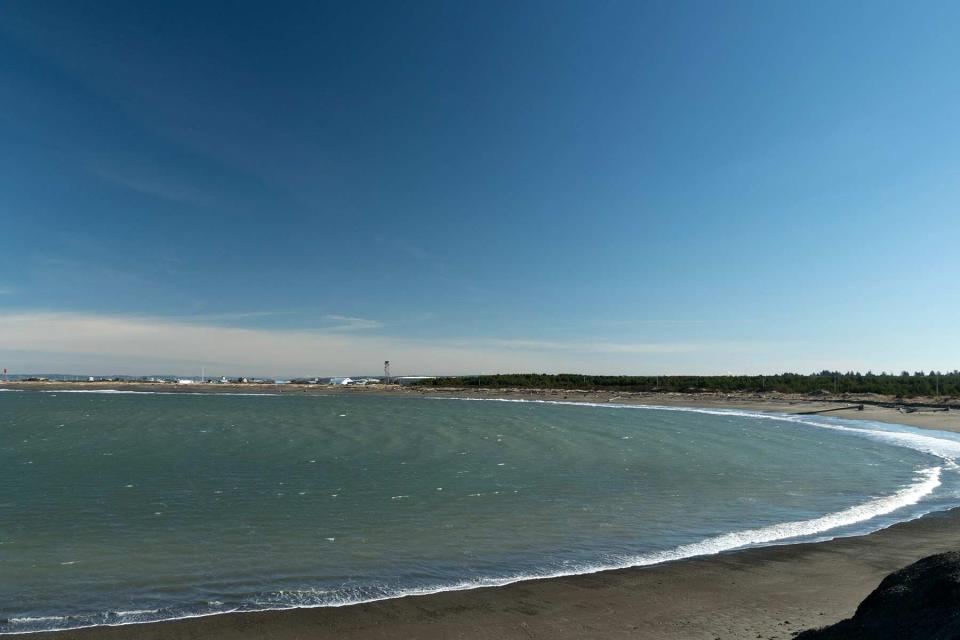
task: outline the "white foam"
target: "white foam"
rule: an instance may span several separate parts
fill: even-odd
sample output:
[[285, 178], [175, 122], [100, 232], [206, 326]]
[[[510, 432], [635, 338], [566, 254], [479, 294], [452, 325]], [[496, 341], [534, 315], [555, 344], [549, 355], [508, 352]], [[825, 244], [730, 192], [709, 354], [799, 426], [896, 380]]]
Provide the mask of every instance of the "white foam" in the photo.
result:
[[822, 416], [816, 419], [808, 415], [773, 413], [734, 409], [723, 409], [653, 405], [641, 405], [528, 399], [486, 398], [426, 398], [432, 400], [521, 403], [654, 411], [666, 411], [752, 418], [794, 423], [855, 434], [892, 445], [905, 447], [944, 459], [952, 467], [960, 458], [960, 439], [954, 439], [954, 435], [945, 432], [925, 429], [921, 431], [903, 425], [869, 422], [864, 422], [871, 427], [853, 426], [862, 422]]
[[74, 389], [72, 390], [37, 390], [37, 392], [54, 394], [59, 393], [81, 393], [104, 394], [135, 394], [150, 395], [163, 393], [164, 392], [142, 391], [107, 389]]
[[[841, 527], [857, 524], [917, 503], [940, 486], [941, 467], [931, 467], [918, 471], [919, 480], [891, 494], [833, 513], [809, 520], [788, 522], [723, 534], [663, 551], [615, 558], [605, 563], [565, 565], [563, 569], [476, 578], [459, 582], [385, 591], [381, 595], [365, 596], [333, 595], [330, 589], [293, 590], [278, 592], [275, 599], [253, 603], [255, 607], [141, 620], [136, 619], [96, 624], [84, 624], [45, 630], [75, 629], [96, 626], [121, 626], [163, 620], [187, 619], [227, 613], [326, 607], [339, 607], [403, 597], [501, 586], [529, 580], [554, 578], [634, 567], [647, 566], [755, 546], [768, 546], [784, 541], [813, 536]], [[71, 619], [62, 615], [31, 618], [11, 618], [9, 622], [26, 623], [59, 621]], [[136, 610], [127, 612], [115, 612], [117, 616], [154, 615], [158, 610]], [[0, 635], [15, 635], [32, 631], [0, 632]]]
[[142, 610], [116, 611], [112, 614], [119, 616], [128, 616], [141, 615], [154, 614], [159, 613], [159, 609], [144, 609]]
[[[791, 522], [724, 534], [663, 551], [620, 558], [613, 562], [572, 566], [560, 570], [477, 578], [455, 583], [409, 588], [377, 596], [358, 597], [336, 596], [330, 599], [330, 589], [286, 591], [281, 594], [289, 600], [288, 604], [279, 603], [270, 610], [346, 606], [403, 597], [502, 586], [522, 581], [563, 577], [633, 567], [648, 566], [754, 546], [768, 546], [780, 541], [809, 536], [877, 517], [915, 503], [940, 486], [940, 467], [934, 467], [918, 471], [919, 481], [887, 496], [812, 520]], [[323, 598], [322, 602], [311, 602], [311, 598]]]
[[43, 622], [59, 620], [65, 620], [70, 619], [66, 616], [38, 616], [34, 617], [15, 617], [8, 619], [14, 623], [22, 623]]
[[[154, 622], [192, 619], [232, 613], [237, 612], [237, 607], [224, 610], [155, 618], [126, 620], [115, 622], [85, 622], [75, 623], [69, 626], [38, 629], [31, 629], [19, 631], [0, 632], [0, 636], [31, 634], [39, 632], [74, 630], [98, 627], [115, 627], [150, 623]], [[10, 623], [29, 623], [74, 620], [79, 620], [79, 616], [40, 616], [36, 617], [9, 618]], [[142, 615], [156, 615], [161, 610], [143, 610]], [[121, 612], [114, 612], [117, 616]]]
[[[625, 556], [613, 562], [574, 566], [558, 571], [549, 571], [494, 577], [485, 577], [449, 584], [411, 588], [378, 597], [356, 598], [340, 598], [335, 601], [312, 604], [298, 604], [283, 608], [306, 608], [326, 606], [345, 606], [393, 598], [442, 592], [501, 586], [527, 580], [552, 578], [634, 567], [647, 566], [753, 546], [767, 546], [780, 541], [815, 535], [840, 527], [856, 524], [916, 503], [939, 486], [941, 468], [935, 467], [918, 471], [919, 481], [892, 494], [846, 509], [811, 520], [789, 522], [724, 534], [663, 551], [633, 556]], [[312, 591], [303, 591], [300, 599]]]
[[283, 395], [278, 393], [260, 393], [226, 392], [160, 391], [143, 391], [111, 389], [73, 389], [69, 390], [37, 390], [37, 392], [53, 394], [60, 393], [97, 394], [122, 394], [141, 395], [204, 396], [232, 396], [275, 397]]
[[724, 534], [695, 543], [681, 546], [673, 550], [655, 554], [636, 556], [628, 566], [641, 566], [702, 555], [710, 555], [747, 546], [761, 545], [789, 539], [812, 536], [835, 529], [860, 523], [917, 503], [941, 485], [940, 476], [942, 468], [933, 467], [918, 471], [921, 481], [903, 488], [892, 495], [883, 497], [811, 520], [789, 522]]

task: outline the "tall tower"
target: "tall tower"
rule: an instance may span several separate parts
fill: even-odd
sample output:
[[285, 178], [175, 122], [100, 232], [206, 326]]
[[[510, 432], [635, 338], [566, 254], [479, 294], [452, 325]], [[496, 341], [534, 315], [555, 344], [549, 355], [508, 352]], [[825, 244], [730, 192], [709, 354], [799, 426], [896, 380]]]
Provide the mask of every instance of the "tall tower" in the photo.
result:
[[385, 360], [384, 363], [384, 382], [389, 384], [390, 380], [390, 360]]

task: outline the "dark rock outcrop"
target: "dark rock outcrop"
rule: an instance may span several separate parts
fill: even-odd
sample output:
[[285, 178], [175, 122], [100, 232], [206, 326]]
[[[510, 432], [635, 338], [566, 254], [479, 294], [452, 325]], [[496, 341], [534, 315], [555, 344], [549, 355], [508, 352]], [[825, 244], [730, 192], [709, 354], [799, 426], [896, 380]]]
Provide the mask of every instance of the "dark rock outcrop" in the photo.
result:
[[796, 636], [797, 640], [944, 640], [960, 639], [960, 552], [951, 552], [927, 557], [889, 575], [881, 583], [858, 607], [854, 617], [822, 629], [806, 631]]

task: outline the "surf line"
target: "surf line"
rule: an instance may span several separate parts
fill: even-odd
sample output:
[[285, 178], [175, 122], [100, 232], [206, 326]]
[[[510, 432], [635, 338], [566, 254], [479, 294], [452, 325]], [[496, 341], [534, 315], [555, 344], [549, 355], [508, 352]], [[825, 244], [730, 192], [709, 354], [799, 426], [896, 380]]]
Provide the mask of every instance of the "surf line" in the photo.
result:
[[[778, 542], [815, 535], [839, 527], [853, 525], [896, 510], [917, 502], [940, 486], [940, 466], [918, 470], [919, 481], [892, 494], [810, 520], [788, 522], [721, 534], [666, 550], [645, 554], [620, 556], [610, 561], [565, 568], [558, 571], [546, 570], [520, 574], [479, 577], [458, 582], [385, 591], [381, 594], [355, 597], [338, 597], [310, 603], [311, 591], [303, 592], [299, 602], [275, 602], [270, 605], [233, 606], [225, 610], [175, 616], [144, 616], [138, 619], [84, 624], [81, 617], [12, 618], [11, 622], [22, 622], [74, 618], [74, 625], [42, 629], [48, 631], [85, 628], [99, 626], [117, 626], [202, 617], [231, 613], [347, 606], [415, 595], [426, 595], [443, 592], [503, 586], [523, 581], [589, 574], [603, 571], [646, 566], [710, 555], [753, 546], [771, 546]], [[16, 635], [41, 631], [35, 628], [30, 630], [2, 631], [0, 635]]]
[[868, 423], [874, 427], [852, 426], [860, 421], [839, 418], [825, 417], [818, 421], [810, 417], [797, 414], [773, 413], [735, 409], [717, 409], [713, 408], [623, 404], [530, 399], [482, 398], [429, 398], [426, 400], [521, 403], [637, 410], [683, 412], [722, 416], [735, 416], [807, 425], [819, 428], [856, 434], [894, 446], [900, 446], [938, 457], [945, 462], [948, 469], [959, 469], [957, 462], [960, 457], [960, 439], [954, 439], [952, 434], [932, 429], [915, 430], [904, 425]]

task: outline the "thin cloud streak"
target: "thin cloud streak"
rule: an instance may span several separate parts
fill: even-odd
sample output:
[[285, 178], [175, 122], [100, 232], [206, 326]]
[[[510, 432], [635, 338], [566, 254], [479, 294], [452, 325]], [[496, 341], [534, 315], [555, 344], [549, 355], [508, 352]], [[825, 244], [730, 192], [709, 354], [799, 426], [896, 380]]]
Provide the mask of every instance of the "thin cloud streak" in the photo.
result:
[[145, 172], [138, 173], [128, 169], [122, 170], [100, 166], [91, 166], [89, 169], [91, 174], [104, 181], [127, 190], [176, 203], [193, 207], [206, 207], [216, 205], [215, 199], [197, 187], [185, 183], [177, 177], [163, 175], [158, 172], [149, 173]]
[[176, 321], [187, 323], [205, 323], [236, 322], [252, 320], [263, 318], [271, 318], [296, 315], [301, 312], [289, 310], [287, 311], [246, 311], [205, 314], [207, 313], [188, 314], [190, 315], [178, 314], [167, 316], [153, 316], [157, 318], [162, 318], [166, 317]]
[[328, 331], [342, 331], [365, 330], [375, 329], [384, 327], [383, 323], [376, 320], [333, 314], [327, 314], [322, 316], [323, 321], [324, 320], [333, 324], [328, 327], [323, 328]]
[[706, 324], [705, 320], [666, 319], [624, 319], [622, 320], [598, 320], [594, 324], [598, 326], [611, 327], [621, 327], [668, 326], [693, 326]]
[[559, 341], [517, 340], [493, 339], [486, 339], [479, 342], [500, 348], [539, 351], [569, 351], [585, 353], [634, 354], [650, 354], [689, 353], [704, 350], [707, 345], [674, 343], [613, 343], [607, 342], [573, 341], [564, 342]]

